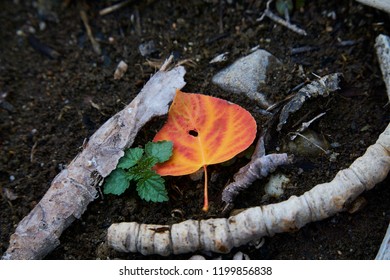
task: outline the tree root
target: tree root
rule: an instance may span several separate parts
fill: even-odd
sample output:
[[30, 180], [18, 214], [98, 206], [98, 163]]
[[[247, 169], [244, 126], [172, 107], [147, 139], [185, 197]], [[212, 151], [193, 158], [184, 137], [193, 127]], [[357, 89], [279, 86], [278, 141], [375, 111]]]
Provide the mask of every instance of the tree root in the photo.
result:
[[[275, 204], [250, 208], [238, 214], [227, 219], [222, 218], [197, 221], [190, 220], [168, 226], [158, 225], [139, 224], [134, 222], [114, 224], [108, 229], [107, 240], [110, 247], [122, 252], [139, 252], [145, 255], [158, 254], [165, 256], [172, 254], [179, 254], [193, 252], [201, 250], [226, 253], [234, 248], [265, 236], [271, 236], [277, 233], [297, 230], [310, 222], [322, 220], [347, 209], [350, 204], [363, 192], [371, 189], [386, 178], [390, 169], [390, 123], [379, 137], [375, 144], [368, 147], [364, 155], [358, 158], [346, 169], [339, 171], [331, 182], [317, 185], [307, 192], [300, 196], [291, 196], [288, 200]], [[390, 53], [382, 50], [387, 48], [390, 40], [387, 36], [381, 35], [377, 39], [376, 46], [383, 74], [385, 81], [389, 76]], [[390, 254], [389, 229], [378, 253], [377, 259], [389, 258]], [[258, 156], [265, 155], [264, 150], [260, 141], [255, 151]], [[390, 89], [387, 87], [389, 99], [390, 99]]]
[[154, 254], [159, 254], [163, 256], [193, 252], [201, 250], [223, 253], [227, 253], [233, 248], [265, 236], [272, 236], [277, 233], [297, 230], [310, 222], [322, 220], [346, 209], [351, 202], [364, 191], [371, 189], [378, 183], [385, 179], [390, 169], [390, 123], [385, 130], [379, 137], [376, 143], [368, 148], [364, 155], [355, 160], [349, 168], [339, 171], [331, 182], [320, 184], [314, 187], [309, 191], [298, 197], [294, 196], [285, 201], [269, 205], [250, 208], [236, 215], [228, 218], [212, 219], [198, 221], [190, 220], [168, 226], [162, 225], [139, 224], [134, 222], [114, 224], [109, 227], [107, 237], [109, 246], [121, 252], [139, 252], [145, 255]]

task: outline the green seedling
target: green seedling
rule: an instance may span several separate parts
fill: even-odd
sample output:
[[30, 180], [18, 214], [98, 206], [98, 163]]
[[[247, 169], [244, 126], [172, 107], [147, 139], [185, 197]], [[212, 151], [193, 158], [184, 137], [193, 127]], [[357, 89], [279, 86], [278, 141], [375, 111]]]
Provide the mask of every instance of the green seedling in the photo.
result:
[[164, 184], [165, 180], [152, 169], [157, 163], [161, 163], [166, 161], [171, 157], [172, 153], [173, 143], [170, 141], [159, 141], [157, 142], [149, 142], [145, 145], [145, 149], [139, 148], [131, 148], [125, 151], [125, 155], [120, 159], [116, 169], [107, 177], [104, 187], [104, 194], [110, 194], [121, 195], [128, 188], [132, 185], [132, 182], [136, 182], [136, 189], [140, 197], [146, 201], [159, 202], [168, 201], [168, 194]]

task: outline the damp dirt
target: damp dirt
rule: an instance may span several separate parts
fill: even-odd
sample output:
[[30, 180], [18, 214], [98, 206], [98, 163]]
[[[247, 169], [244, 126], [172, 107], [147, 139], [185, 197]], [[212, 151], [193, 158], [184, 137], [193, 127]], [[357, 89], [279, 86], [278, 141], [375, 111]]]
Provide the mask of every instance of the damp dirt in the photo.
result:
[[[300, 195], [317, 184], [331, 180], [339, 170], [347, 167], [372, 144], [390, 121], [390, 114], [386, 91], [375, 53], [374, 44], [377, 34], [390, 34], [390, 20], [387, 14], [351, 1], [304, 1], [304, 7], [291, 11], [291, 21], [307, 31], [307, 36], [299, 35], [267, 19], [257, 21], [265, 7], [265, 1], [151, 1], [135, 1], [113, 13], [102, 16], [98, 12], [115, 1], [64, 1], [55, 5], [44, 15], [39, 15], [32, 1], [1, 1], [0, 6], [0, 121], [0, 218], [0, 255], [6, 251], [10, 237], [20, 220], [37, 204], [49, 187], [52, 180], [81, 150], [84, 142], [108, 119], [132, 100], [155, 71], [160, 62], [173, 52], [177, 61], [188, 60], [185, 64], [187, 70], [185, 92], [203, 93], [227, 99], [244, 107], [254, 115], [260, 130], [266, 126], [270, 132], [266, 144], [267, 153], [278, 152], [301, 123], [325, 112], [310, 128], [329, 142], [333, 157], [320, 152], [314, 156], [296, 155], [293, 164], [278, 169], [291, 179], [289, 187], [281, 197], [264, 199], [264, 186], [268, 179], [259, 180], [236, 198], [235, 208], [243, 208], [282, 201], [293, 195]], [[113, 223], [127, 221], [144, 223], [171, 224], [185, 220], [222, 217], [221, 191], [232, 177], [249, 160], [240, 156], [229, 164], [209, 166], [210, 181], [209, 188], [210, 212], [202, 213], [203, 180], [195, 181], [188, 176], [165, 178], [170, 200], [165, 203], [148, 203], [139, 199], [134, 189], [129, 189], [123, 196], [100, 195], [88, 207], [87, 211], [62, 234], [59, 245], [46, 259], [158, 259], [163, 257], [118, 253], [106, 247], [106, 229]], [[362, 194], [365, 206], [354, 213], [343, 212], [323, 221], [312, 223], [295, 232], [266, 237], [262, 248], [249, 243], [221, 257], [229, 260], [239, 249], [253, 259], [374, 259], [390, 220], [390, 181], [389, 177], [370, 191]], [[238, 58], [247, 54], [256, 46], [266, 49], [283, 62], [283, 66], [270, 69], [266, 85], [261, 88], [274, 101], [281, 101], [294, 92], [295, 87], [319, 76], [339, 72], [344, 75], [340, 91], [308, 101], [299, 111], [293, 114], [280, 132], [256, 104], [244, 96], [227, 93], [210, 83], [212, 76]], [[138, 134], [133, 146], [142, 146], [153, 137], [167, 118], [161, 117], [151, 121]], [[101, 51], [98, 55], [92, 46], [80, 15], [80, 10], [84, 10]], [[113, 73], [121, 59], [128, 63], [128, 70], [120, 80], [114, 80]], [[215, 55], [229, 52], [227, 61], [215, 64], [208, 63]], [[188, 254], [167, 257], [171, 259], [188, 259]], [[144, 52], [142, 57], [139, 47], [142, 43]], [[205, 254], [210, 259], [217, 254]]]

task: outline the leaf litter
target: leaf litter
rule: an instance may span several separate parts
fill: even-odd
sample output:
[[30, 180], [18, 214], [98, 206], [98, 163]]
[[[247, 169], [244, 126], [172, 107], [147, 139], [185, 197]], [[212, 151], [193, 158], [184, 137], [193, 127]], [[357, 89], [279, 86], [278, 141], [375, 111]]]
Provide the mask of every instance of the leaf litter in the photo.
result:
[[[321, 159], [308, 162], [301, 162], [288, 173], [297, 174], [292, 178], [298, 193], [312, 186], [312, 181], [323, 181], [360, 154], [382, 129], [388, 118], [383, 113], [383, 106], [387, 101], [383, 96], [383, 85], [370, 46], [377, 33], [386, 30], [387, 21], [382, 14], [351, 2], [347, 3], [324, 2], [308, 3], [302, 11], [295, 12], [293, 20], [306, 29], [308, 36], [302, 39], [285, 29], [267, 21], [255, 26], [250, 24], [251, 14], [242, 15], [228, 5], [224, 11], [227, 21], [223, 31], [229, 32], [231, 26], [241, 27], [233, 33], [214, 36], [212, 10], [202, 10], [203, 5], [215, 8], [214, 4], [182, 5], [192, 19], [196, 19], [203, 34], [194, 34], [188, 41], [195, 42], [191, 50], [187, 47], [185, 38], [176, 46], [186, 48], [183, 55], [211, 58], [207, 52], [214, 54], [230, 51], [232, 57], [236, 57], [259, 41], [266, 48], [282, 59], [303, 66], [303, 71], [284, 72], [281, 79], [267, 81], [272, 93], [283, 98], [283, 93], [306, 79], [301, 74], [313, 72], [323, 75], [342, 69], [349, 88], [353, 86], [365, 94], [354, 98], [330, 100], [329, 105], [332, 109], [322, 121], [315, 124], [315, 129], [321, 129], [333, 143], [339, 142], [340, 159], [334, 163], [321, 163]], [[79, 88], [88, 92], [96, 87], [102, 89], [95, 92], [94, 101], [98, 103], [107, 115], [118, 112], [129, 99], [129, 92], [138, 92], [136, 86], [148, 79], [151, 71], [145, 67], [133, 71], [132, 66], [141, 63], [138, 58], [121, 50], [119, 40], [112, 45], [104, 45], [113, 60], [123, 56], [130, 66], [122, 81], [111, 85], [101, 70], [102, 66], [98, 63], [96, 68], [91, 69], [91, 62], [97, 59], [86, 44], [82, 52], [57, 66], [44, 63], [36, 63], [41, 57], [25, 47], [19, 48], [16, 56], [12, 40], [3, 41], [5, 46], [3, 55], [11, 59], [5, 60], [5, 71], [3, 77], [10, 89], [8, 101], [16, 108], [25, 108], [13, 117], [13, 126], [6, 122], [2, 123], [3, 136], [6, 141], [2, 156], [4, 160], [2, 182], [8, 187], [17, 187], [17, 195], [25, 197], [23, 201], [17, 199], [19, 207], [13, 212], [4, 204], [2, 218], [2, 229], [8, 229], [10, 224], [15, 224], [23, 217], [46, 190], [47, 184], [64, 164], [74, 156], [74, 152], [81, 144], [84, 137], [88, 137], [86, 126], [78, 116], [88, 116], [96, 126], [105, 120], [94, 108], [83, 108], [82, 94], [68, 89]], [[366, 208], [353, 216], [341, 214], [329, 220], [307, 227], [302, 231], [289, 235], [278, 235], [267, 241], [267, 250], [253, 250], [246, 246], [241, 248], [253, 258], [373, 258], [383, 236], [380, 230], [373, 232], [369, 241], [364, 237], [370, 228], [382, 229], [383, 215], [387, 210], [388, 193], [382, 185], [364, 195], [368, 201]], [[101, 237], [108, 219], [117, 220], [121, 219], [152, 222], [171, 222], [176, 219], [170, 217], [171, 207], [180, 207], [185, 217], [198, 217], [196, 193], [184, 178], [175, 178], [181, 186], [194, 201], [183, 205], [180, 196], [166, 209], [159, 206], [149, 207], [150, 203], [139, 201], [133, 205], [129, 199], [106, 196], [104, 200], [93, 203], [80, 221], [76, 221], [61, 238], [61, 245], [48, 258], [145, 258], [139, 255], [118, 255], [95, 247]], [[39, 135], [48, 135], [47, 143], [39, 146], [35, 155], [36, 163], [44, 163], [46, 168], [43, 172], [39, 165], [29, 163], [28, 137], [15, 132], [30, 131], [32, 125], [39, 130]], [[188, 78], [188, 91], [215, 89], [207, 81], [211, 71], [200, 62]], [[38, 35], [50, 45], [61, 43], [70, 34], [76, 38], [79, 24], [75, 21], [56, 33], [48, 30]], [[136, 145], [144, 145], [160, 127], [155, 123], [147, 126], [138, 137]], [[154, 21], [153, 25], [146, 22], [141, 23], [148, 40], [153, 34], [166, 27], [164, 21]], [[316, 51], [290, 56], [284, 48], [307, 45], [319, 46]], [[256, 201], [255, 192], [248, 190], [240, 195], [237, 207], [247, 207]], [[339, 38], [352, 38], [360, 37], [364, 41], [353, 46], [341, 47], [333, 43]], [[56, 120], [56, 112], [61, 111], [64, 99], [70, 100], [69, 109], [62, 120], [45, 124], [44, 118]], [[225, 92], [216, 90], [215, 94], [242, 105], [254, 112], [252, 104], [238, 97], [231, 98]], [[79, 71], [67, 72], [59, 76], [39, 76], [47, 71], [64, 71], [73, 62], [79, 67]], [[185, 31], [190, 20], [172, 8], [168, 10], [170, 16], [181, 17], [179, 27]], [[19, 26], [13, 26], [12, 18], [5, 13], [3, 24], [10, 37]], [[152, 14], [147, 6], [140, 6], [135, 14], [135, 23]], [[211, 172], [220, 172], [219, 179], [226, 182], [236, 169], [227, 167], [222, 174], [216, 165]], [[130, 37], [123, 38], [126, 48], [137, 50], [137, 41]], [[77, 9], [65, 9], [60, 17], [63, 22], [65, 16], [79, 15]], [[2, 231], [3, 251], [7, 245], [11, 229]], [[25, 75], [25, 69], [13, 65], [29, 65], [38, 75]], [[38, 102], [25, 95], [24, 84], [29, 86], [27, 91], [35, 91]], [[318, 12], [325, 11], [335, 11], [337, 18], [329, 18]], [[26, 9], [25, 4], [11, 6], [13, 11], [22, 12]], [[40, 95], [41, 87], [50, 85], [50, 95]], [[320, 238], [327, 247], [320, 248], [311, 240]], [[66, 53], [74, 53], [73, 46], [62, 43]], [[115, 19], [115, 24], [128, 26], [128, 20]], [[170, 49], [170, 42], [158, 42], [159, 46]], [[91, 72], [93, 80], [85, 79], [84, 72]], [[301, 113], [291, 115], [291, 122], [296, 121]], [[15, 175], [16, 180], [9, 183], [7, 175]], [[359, 130], [371, 123], [371, 128], [364, 132]], [[34, 108], [36, 123], [31, 118], [31, 109]], [[270, 143], [270, 151], [277, 147], [278, 143]], [[164, 10], [161, 4], [156, 2], [159, 12]], [[206, 11], [201, 17], [197, 18], [199, 10]], [[73, 115], [71, 126], [65, 123]], [[219, 185], [213, 187], [213, 193], [218, 192]], [[8, 116], [6, 111], [1, 111], [5, 120]], [[112, 19], [107, 16], [105, 20], [108, 24]], [[334, 254], [336, 247], [342, 254]], [[32, 174], [27, 178], [21, 174]], [[345, 111], [346, 103], [350, 110]], [[307, 112], [303, 106], [302, 114]], [[316, 34], [314, 41], [311, 34]], [[56, 141], [51, 140], [54, 134]]]

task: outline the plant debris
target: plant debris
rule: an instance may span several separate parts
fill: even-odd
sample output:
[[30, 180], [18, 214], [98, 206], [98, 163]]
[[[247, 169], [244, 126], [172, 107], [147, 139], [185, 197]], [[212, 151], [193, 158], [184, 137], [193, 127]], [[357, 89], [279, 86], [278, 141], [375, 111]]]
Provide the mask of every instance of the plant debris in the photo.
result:
[[289, 158], [287, 154], [273, 154], [265, 155], [264, 142], [264, 136], [260, 137], [256, 146], [255, 151], [249, 163], [240, 169], [238, 173], [234, 175], [233, 182], [229, 183], [224, 189], [222, 193], [222, 199], [226, 204], [225, 208], [223, 209], [223, 213], [228, 213], [234, 206], [234, 200], [237, 195], [242, 191], [248, 188], [254, 181], [258, 179], [267, 177], [271, 172], [275, 171], [278, 166], [285, 165], [291, 162], [291, 158]]
[[299, 90], [295, 95], [282, 109], [277, 127], [277, 130], [280, 131], [285, 123], [286, 124], [290, 114], [295, 112], [299, 110], [308, 99], [315, 98], [319, 96], [326, 97], [332, 92], [340, 89], [340, 79], [342, 75], [339, 73], [333, 73], [335, 74], [330, 74], [310, 83]]

